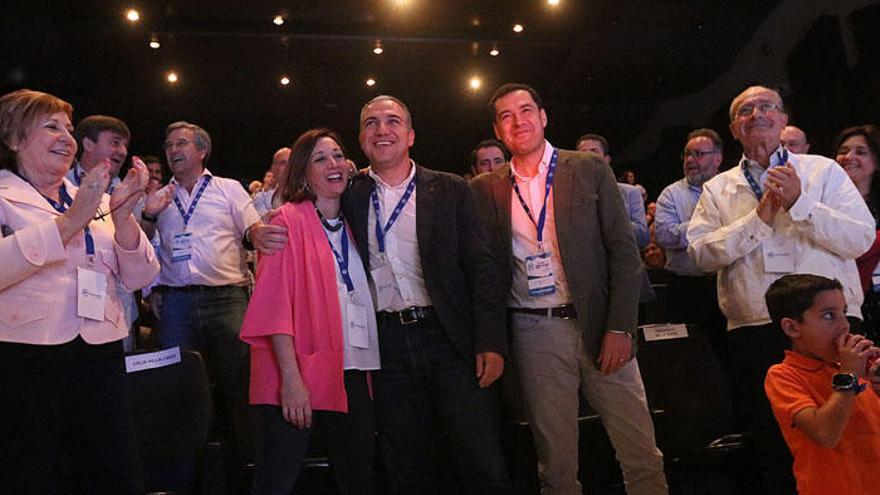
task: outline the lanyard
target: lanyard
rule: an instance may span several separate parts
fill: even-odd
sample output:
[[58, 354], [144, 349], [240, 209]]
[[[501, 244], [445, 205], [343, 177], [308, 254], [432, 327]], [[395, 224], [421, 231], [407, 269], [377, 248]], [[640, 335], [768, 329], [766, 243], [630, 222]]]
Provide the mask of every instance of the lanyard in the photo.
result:
[[[50, 204], [54, 209], [60, 213], [66, 213], [68, 206], [73, 205], [73, 200], [67, 191], [65, 184], [62, 183], [59, 189], [59, 195], [61, 202], [57, 202], [47, 196], [43, 196]], [[84, 231], [86, 251], [87, 256], [94, 256], [95, 252], [94, 241], [88, 226], [85, 226], [83, 230]]]
[[521, 205], [530, 221], [535, 225], [537, 232], [537, 241], [540, 246], [543, 241], [543, 230], [545, 223], [548, 198], [551, 190], [555, 174], [555, 170], [558, 158], [558, 150], [554, 149], [550, 163], [548, 167], [545, 183], [545, 194], [542, 207], [537, 223], [532, 214], [530, 209], [521, 194], [520, 190], [512, 173], [510, 176], [513, 188], [519, 200]]
[[[87, 172], [78, 165], [76, 165], [73, 170], [73, 174], [74, 183], [78, 186], [76, 187], [81, 187], [82, 176]], [[115, 187], [113, 183], [114, 177], [111, 177], [110, 183], [107, 189], [107, 194], [112, 194]]]
[[407, 187], [405, 192], [394, 209], [384, 228], [381, 227], [380, 212], [380, 208], [377, 191], [375, 182], [372, 184], [371, 197], [376, 217], [376, 236], [380, 254], [385, 252], [385, 236], [389, 231], [398, 218], [403, 209], [407, 203], [415, 188], [416, 184], [416, 178], [414, 175]]
[[[328, 242], [336, 260], [339, 270], [347, 289], [350, 294], [354, 291], [354, 285], [348, 269], [349, 265], [348, 235], [344, 227], [344, 220], [341, 216], [339, 223], [335, 226], [331, 225], [316, 205], [315, 209], [323, 225]], [[330, 237], [330, 233], [339, 231], [342, 230], [341, 235], [341, 243], [342, 255], [337, 251]]]
[[[759, 201], [762, 199], [763, 193], [757, 182], [748, 169], [747, 160], [744, 159], [741, 164], [742, 171], [750, 187]], [[784, 164], [788, 161], [788, 151], [783, 148], [782, 152], [777, 152], [777, 156], [779, 160], [776, 166], [780, 166]], [[774, 168], [772, 166], [768, 168]]]
[[184, 212], [182, 205], [176, 194], [174, 200], [176, 206], [184, 222], [184, 226], [186, 227], [195, 210], [200, 198], [208, 184], [211, 180], [213, 176], [207, 175], [205, 179], [197, 191], [196, 194], [190, 204], [188, 211]]

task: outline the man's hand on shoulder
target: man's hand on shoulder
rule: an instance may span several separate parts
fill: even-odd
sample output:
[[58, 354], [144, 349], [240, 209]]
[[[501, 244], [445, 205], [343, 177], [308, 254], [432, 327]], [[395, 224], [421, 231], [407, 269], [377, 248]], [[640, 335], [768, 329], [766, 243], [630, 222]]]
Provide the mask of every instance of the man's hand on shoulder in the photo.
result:
[[284, 248], [288, 239], [287, 232], [287, 228], [281, 225], [276, 225], [267, 223], [279, 213], [278, 209], [274, 209], [264, 215], [263, 219], [255, 223], [248, 228], [246, 235], [248, 239], [257, 251], [261, 254], [265, 255], [272, 254]]

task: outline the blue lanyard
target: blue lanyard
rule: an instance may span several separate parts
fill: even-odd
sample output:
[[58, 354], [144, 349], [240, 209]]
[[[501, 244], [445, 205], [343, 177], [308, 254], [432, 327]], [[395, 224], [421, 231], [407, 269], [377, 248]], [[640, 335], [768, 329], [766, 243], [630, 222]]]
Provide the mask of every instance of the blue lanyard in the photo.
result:
[[[50, 204], [54, 209], [60, 213], [64, 213], [67, 211], [67, 207], [73, 204], [73, 200], [67, 191], [65, 184], [62, 183], [59, 189], [60, 203], [55, 201], [47, 196], [43, 196]], [[93, 237], [88, 226], [84, 226], [84, 230], [86, 253], [89, 256], [94, 256], [95, 250]]]
[[[741, 167], [744, 175], [750, 187], [759, 201], [763, 198], [763, 193], [757, 182], [748, 169], [748, 162], [744, 159], [741, 163]], [[780, 166], [784, 164], [788, 161], [788, 152], [784, 147], [782, 151], [777, 153], [779, 160], [776, 166]], [[768, 168], [774, 168], [772, 166]]]
[[[81, 187], [82, 176], [87, 172], [78, 165], [75, 165], [73, 171], [73, 175], [74, 181], [77, 187]], [[111, 195], [114, 189], [113, 178], [112, 176], [106, 192]]]
[[513, 188], [527, 216], [536, 228], [537, 232], [537, 241], [540, 245], [543, 241], [543, 230], [546, 219], [547, 203], [555, 175], [555, 170], [558, 158], [558, 150], [554, 149], [550, 163], [547, 171], [545, 189], [545, 194], [542, 208], [540, 212], [538, 221], [536, 222], [529, 207], [522, 196], [513, 174], [510, 176]]
[[379, 252], [384, 254], [385, 250], [385, 236], [389, 231], [398, 218], [408, 201], [416, 186], [416, 178], [414, 175], [407, 187], [405, 192], [394, 209], [384, 228], [381, 226], [380, 213], [380, 208], [376, 186], [374, 181], [371, 191], [371, 197], [376, 217], [376, 225], [375, 229]]
[[353, 282], [348, 269], [349, 265], [348, 232], [344, 227], [341, 230], [341, 243], [342, 255], [335, 248], [331, 240], [330, 235], [325, 229], [325, 233], [327, 238], [344, 282], [349, 293], [353, 293], [355, 289]]
[[206, 175], [205, 179], [197, 191], [196, 194], [190, 204], [188, 211], [185, 212], [177, 195], [175, 195], [174, 200], [176, 206], [184, 222], [184, 226], [187, 226], [189, 221], [193, 214], [201, 196], [212, 178], [212, 176]]

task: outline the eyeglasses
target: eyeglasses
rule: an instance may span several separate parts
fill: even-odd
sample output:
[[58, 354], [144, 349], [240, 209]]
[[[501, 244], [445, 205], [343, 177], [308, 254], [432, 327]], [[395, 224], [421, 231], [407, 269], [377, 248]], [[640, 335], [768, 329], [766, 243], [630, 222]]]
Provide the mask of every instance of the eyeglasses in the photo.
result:
[[705, 156], [717, 153], [719, 153], [719, 150], [711, 150], [707, 151], [695, 150], [691, 150], [685, 149], [681, 156], [683, 160], [691, 157], [697, 160], [701, 159]]
[[781, 106], [775, 103], [763, 102], [764, 103], [752, 104], [746, 104], [741, 106], [736, 110], [735, 114], [737, 118], [747, 118], [753, 115], [756, 110], [761, 114], [770, 114], [782, 110]]

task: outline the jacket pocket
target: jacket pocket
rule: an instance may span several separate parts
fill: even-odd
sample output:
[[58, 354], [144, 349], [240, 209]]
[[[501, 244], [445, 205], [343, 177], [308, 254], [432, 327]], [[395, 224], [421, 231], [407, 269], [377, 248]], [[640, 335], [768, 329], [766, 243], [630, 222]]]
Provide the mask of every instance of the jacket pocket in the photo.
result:
[[19, 293], [17, 294], [6, 294], [0, 298], [0, 324], [5, 328], [14, 328], [46, 318], [54, 313], [56, 304], [45, 297], [46, 295], [42, 293], [36, 294]]

